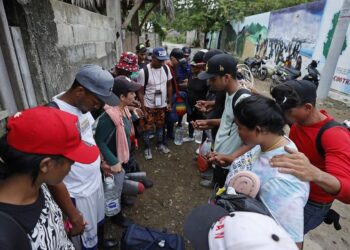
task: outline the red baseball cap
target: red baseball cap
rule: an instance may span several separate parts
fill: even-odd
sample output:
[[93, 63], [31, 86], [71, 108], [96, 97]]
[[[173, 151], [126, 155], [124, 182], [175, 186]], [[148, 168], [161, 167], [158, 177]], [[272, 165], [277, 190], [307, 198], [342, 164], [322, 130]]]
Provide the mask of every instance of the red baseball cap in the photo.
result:
[[17, 150], [27, 153], [50, 155], [62, 155], [70, 160], [85, 164], [88, 164], [96, 161], [100, 153], [98, 147], [87, 143], [81, 140], [78, 123], [78, 118], [72, 114], [50, 107], [39, 106], [16, 113], [15, 115], [8, 118], [7, 129], [8, 129], [7, 138], [8, 144]]

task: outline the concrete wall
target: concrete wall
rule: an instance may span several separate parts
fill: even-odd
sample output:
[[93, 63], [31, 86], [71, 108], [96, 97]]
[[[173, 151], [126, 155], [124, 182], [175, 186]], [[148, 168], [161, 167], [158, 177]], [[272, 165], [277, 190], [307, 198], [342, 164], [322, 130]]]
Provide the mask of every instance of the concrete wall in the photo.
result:
[[120, 14], [120, 10], [114, 10], [112, 16], [105, 16], [56, 0], [33, 0], [26, 4], [22, 5], [26, 16], [27, 29], [28, 37], [24, 44], [28, 47], [27, 54], [33, 81], [36, 91], [41, 93], [37, 94], [38, 103], [42, 103], [46, 102], [54, 95], [70, 87], [77, 71], [82, 64], [91, 63], [97, 64], [109, 69], [116, 63], [116, 43], [121, 43], [120, 38], [117, 42], [116, 34], [117, 30], [117, 21], [115, 17]]

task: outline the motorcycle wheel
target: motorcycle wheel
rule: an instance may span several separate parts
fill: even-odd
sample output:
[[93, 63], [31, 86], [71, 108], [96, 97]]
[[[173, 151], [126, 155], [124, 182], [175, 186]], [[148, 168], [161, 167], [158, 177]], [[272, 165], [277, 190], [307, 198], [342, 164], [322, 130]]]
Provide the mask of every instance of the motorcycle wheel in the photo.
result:
[[257, 64], [255, 67], [254, 65], [251, 69], [251, 71], [254, 77], [257, 77], [258, 75], [259, 67]]
[[257, 75], [259, 80], [264, 81], [267, 77], [268, 72], [267, 71], [266, 69], [261, 69], [263, 70], [258, 71]]

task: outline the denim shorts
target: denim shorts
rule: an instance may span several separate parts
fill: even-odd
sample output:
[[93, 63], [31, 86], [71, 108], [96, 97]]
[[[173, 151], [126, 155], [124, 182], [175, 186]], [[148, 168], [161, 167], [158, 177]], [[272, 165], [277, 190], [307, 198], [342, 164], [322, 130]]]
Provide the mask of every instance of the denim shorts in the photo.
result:
[[320, 225], [324, 220], [326, 216], [332, 205], [332, 203], [322, 204], [314, 202], [309, 200], [305, 206], [304, 209], [304, 235], [308, 233], [309, 231], [314, 229]]

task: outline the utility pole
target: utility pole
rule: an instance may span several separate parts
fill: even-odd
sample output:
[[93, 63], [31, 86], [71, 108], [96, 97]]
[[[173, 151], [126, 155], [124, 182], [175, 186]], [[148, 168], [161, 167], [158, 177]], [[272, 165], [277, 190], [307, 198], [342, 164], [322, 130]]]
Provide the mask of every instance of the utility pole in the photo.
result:
[[322, 100], [327, 98], [338, 61], [347, 32], [350, 20], [350, 0], [344, 0], [340, 13], [329, 50], [328, 55], [326, 59], [325, 65], [324, 65], [320, 82], [317, 93], [318, 99]]

